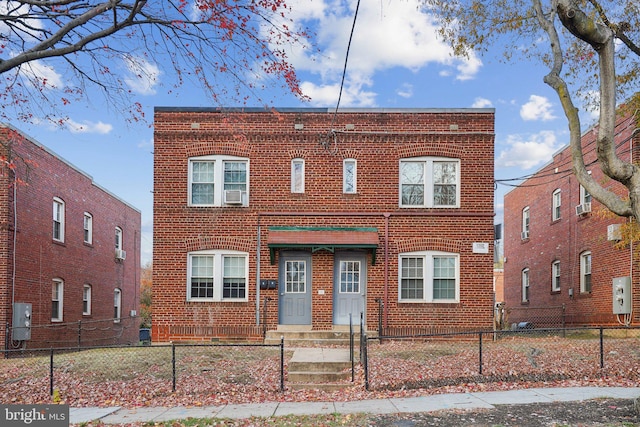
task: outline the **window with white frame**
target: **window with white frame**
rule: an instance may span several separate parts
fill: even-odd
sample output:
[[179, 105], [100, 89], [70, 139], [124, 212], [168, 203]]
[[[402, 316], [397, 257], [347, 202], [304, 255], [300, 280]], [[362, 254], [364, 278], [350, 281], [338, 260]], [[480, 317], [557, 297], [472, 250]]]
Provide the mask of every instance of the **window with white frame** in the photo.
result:
[[115, 287], [114, 292], [114, 323], [119, 323], [121, 319], [122, 298], [122, 294], [121, 289]]
[[357, 163], [356, 159], [343, 159], [343, 193], [348, 194], [355, 194], [357, 191]]
[[187, 301], [248, 301], [248, 253], [236, 251], [207, 250], [188, 253]]
[[590, 293], [592, 289], [591, 271], [591, 267], [592, 261], [591, 252], [587, 252], [580, 253], [580, 289], [581, 293]]
[[557, 220], [561, 218], [561, 189], [557, 189], [553, 192], [552, 197], [552, 219], [553, 221]]
[[424, 158], [404, 159], [400, 161], [400, 207], [436, 207], [440, 208], [453, 207], [459, 207], [460, 193], [460, 163], [459, 159], [439, 158]]
[[194, 157], [189, 159], [189, 166], [188, 205], [193, 206], [231, 206], [235, 205], [248, 206], [249, 172], [249, 160], [241, 157], [220, 155]]
[[52, 294], [51, 317], [52, 322], [63, 322], [63, 307], [64, 283], [62, 279], [55, 278], [57, 279], [53, 279], [52, 286]]
[[291, 160], [291, 193], [305, 193], [305, 160], [300, 158], [296, 158]]
[[561, 287], [561, 281], [560, 262], [561, 261], [557, 260], [552, 263], [552, 286], [551, 288], [553, 292], [557, 292], [560, 291]]
[[530, 285], [529, 270], [530, 269], [526, 268], [522, 270], [521, 284], [522, 288], [522, 302], [525, 303], [529, 302], [529, 295]]
[[91, 315], [91, 299], [92, 289], [91, 285], [85, 284], [83, 288], [83, 315]]
[[435, 251], [426, 251], [400, 254], [399, 259], [399, 302], [416, 302], [447, 303], [459, 301], [459, 254]]
[[65, 204], [63, 200], [57, 197], [53, 199], [53, 240], [60, 242], [64, 242], [65, 236]]
[[581, 205], [590, 204], [592, 200], [592, 196], [591, 195], [586, 189], [584, 186], [580, 185], [580, 203]]
[[521, 233], [521, 237], [524, 241], [524, 239], [528, 239], [530, 234], [530, 209], [527, 205], [527, 207], [523, 208], [522, 213]]
[[91, 244], [92, 244], [93, 224], [93, 218], [91, 214], [85, 211], [84, 216], [83, 224], [84, 236], [84, 243]]

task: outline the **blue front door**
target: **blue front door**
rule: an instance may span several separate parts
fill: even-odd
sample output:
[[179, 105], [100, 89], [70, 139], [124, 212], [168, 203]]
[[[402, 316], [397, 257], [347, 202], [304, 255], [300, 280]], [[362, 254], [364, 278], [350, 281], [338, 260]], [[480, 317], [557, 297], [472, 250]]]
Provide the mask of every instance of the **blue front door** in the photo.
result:
[[281, 252], [280, 256], [279, 271], [279, 324], [286, 325], [311, 325], [311, 254], [303, 252]]
[[334, 292], [333, 325], [349, 325], [351, 320], [352, 325], [359, 325], [361, 313], [364, 315], [366, 294], [365, 292], [366, 282], [366, 256], [364, 253], [352, 252], [346, 252], [342, 253], [336, 253], [334, 260]]

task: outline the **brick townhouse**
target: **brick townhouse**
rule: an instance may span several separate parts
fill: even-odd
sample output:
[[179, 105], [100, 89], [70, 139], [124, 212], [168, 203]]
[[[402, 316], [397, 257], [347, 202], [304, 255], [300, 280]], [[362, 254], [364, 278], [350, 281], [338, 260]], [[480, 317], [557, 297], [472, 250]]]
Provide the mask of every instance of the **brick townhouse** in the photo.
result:
[[206, 340], [217, 338], [261, 338], [263, 328], [330, 331], [360, 324], [361, 312], [367, 329], [377, 331], [380, 323], [385, 333], [454, 331], [491, 327], [493, 296], [493, 225], [494, 109], [342, 109], [338, 112], [326, 109], [234, 109], [155, 107], [154, 128], [154, 204], [153, 341]]
[[0, 345], [10, 348], [45, 348], [138, 342], [138, 323], [135, 317], [139, 303], [140, 249], [141, 213], [93, 182], [92, 178], [45, 147], [12, 127], [4, 124], [0, 129], [0, 222]]
[[[582, 187], [573, 174], [570, 148], [566, 147], [556, 153], [552, 161], [505, 195], [505, 235], [504, 292], [506, 305], [517, 317], [510, 320], [527, 321], [537, 315], [540, 326], [558, 326], [560, 322], [569, 325], [594, 325], [638, 322], [637, 314], [632, 317], [629, 308], [638, 304], [640, 278], [638, 274], [637, 246], [619, 245], [620, 226], [629, 220], [612, 215]], [[638, 139], [635, 132], [637, 125], [636, 119], [628, 114], [617, 118], [615, 137], [618, 156], [625, 161], [638, 161]], [[584, 132], [581, 141], [588, 171], [596, 180], [610, 190], [622, 195], [628, 194], [627, 188], [603, 175], [596, 155], [596, 127]], [[613, 305], [614, 291], [623, 281], [627, 289], [633, 292], [632, 298], [626, 298], [627, 305], [618, 307]]]

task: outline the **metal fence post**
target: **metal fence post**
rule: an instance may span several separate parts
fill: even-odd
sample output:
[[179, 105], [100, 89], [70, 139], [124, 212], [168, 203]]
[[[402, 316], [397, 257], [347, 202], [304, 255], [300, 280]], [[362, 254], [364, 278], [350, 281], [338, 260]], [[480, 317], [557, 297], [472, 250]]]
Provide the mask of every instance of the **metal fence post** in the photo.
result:
[[361, 351], [363, 351], [363, 356], [360, 357], [363, 359], [364, 376], [365, 378], [365, 390], [369, 391], [369, 382], [368, 359], [368, 341], [367, 336], [365, 333], [362, 341], [363, 343]]
[[50, 382], [49, 386], [50, 390], [50, 396], [53, 397], [54, 393], [54, 372], [53, 368], [54, 362], [54, 351], [52, 347], [50, 350]]
[[604, 355], [603, 336], [603, 328], [601, 325], [599, 328], [599, 332], [600, 352], [600, 368], [603, 369], [604, 367]]
[[5, 333], [5, 349], [4, 356], [5, 358], [9, 358], [9, 332], [10, 334], [9, 327], [9, 322], [6, 322]]
[[483, 367], [483, 341], [482, 343], [483, 337], [483, 333], [481, 330], [479, 333], [479, 374], [482, 375]]
[[78, 334], [77, 332], [78, 340], [78, 350], [82, 349], [81, 348], [81, 344], [82, 340], [81, 336], [82, 332], [82, 322], [80, 319], [78, 322]]
[[280, 390], [284, 392], [284, 336], [281, 336], [280, 349]]
[[176, 366], [175, 347], [175, 343], [173, 342], [171, 343], [172, 355], [172, 391], [175, 392], [176, 390]]

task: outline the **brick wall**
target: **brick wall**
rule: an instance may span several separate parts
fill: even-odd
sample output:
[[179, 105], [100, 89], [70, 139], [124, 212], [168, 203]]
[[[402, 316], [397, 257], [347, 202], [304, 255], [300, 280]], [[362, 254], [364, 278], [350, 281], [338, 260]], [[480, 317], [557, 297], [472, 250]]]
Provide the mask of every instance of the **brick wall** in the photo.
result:
[[[11, 322], [11, 301], [32, 303], [32, 340], [26, 344], [30, 347], [47, 346], [68, 346], [77, 344], [77, 321], [83, 322], [88, 329], [96, 329], [97, 321], [114, 318], [114, 288], [120, 288], [122, 292], [122, 318], [128, 318], [132, 310], [138, 311], [139, 299], [141, 215], [138, 210], [123, 202], [93, 182], [91, 177], [56, 156], [41, 145], [10, 129], [4, 129], [4, 139], [13, 138], [12, 152], [15, 160], [17, 178], [22, 182], [17, 185], [17, 235], [15, 285], [13, 290], [10, 274], [3, 276], [0, 288], [3, 314], [2, 322]], [[102, 322], [99, 327], [104, 330], [104, 341], [92, 344], [112, 344], [116, 342], [137, 342], [137, 325], [124, 329], [116, 325], [113, 332], [109, 330], [113, 324], [112, 320], [107, 329]], [[65, 202], [65, 233], [64, 243], [55, 242], [52, 237], [52, 208], [54, 196]], [[52, 280], [57, 277], [64, 281], [62, 324], [51, 321]], [[126, 261], [115, 260], [115, 227], [123, 228]], [[93, 244], [84, 244], [84, 212], [90, 213], [93, 218]], [[92, 287], [92, 315], [83, 315], [83, 288], [86, 283]], [[11, 253], [2, 251], [3, 271], [11, 269]], [[1, 244], [5, 246], [13, 239], [13, 233], [4, 232]], [[12, 231], [13, 216], [3, 213], [3, 220]], [[2, 194], [12, 194], [5, 181], [2, 186]]]
[[[260, 334], [256, 319], [256, 287], [258, 234], [260, 238], [260, 278], [278, 279], [278, 263], [270, 264], [268, 228], [272, 226], [376, 227], [380, 241], [374, 266], [368, 254], [366, 311], [367, 323], [371, 329], [378, 323], [378, 305], [374, 300], [381, 297], [386, 303], [385, 322], [388, 328], [424, 330], [490, 327], [492, 310], [493, 248], [486, 254], [472, 253], [473, 242], [493, 243], [493, 162], [494, 116], [492, 110], [409, 110], [402, 112], [367, 110], [341, 112], [335, 116], [329, 111], [308, 109], [273, 111], [224, 112], [212, 109], [156, 108], [154, 130], [154, 221], [153, 336], [156, 341], [185, 339], [196, 340], [235, 334]], [[420, 304], [398, 303], [398, 253], [419, 250], [453, 251], [460, 254], [460, 302], [455, 304]], [[187, 272], [187, 252], [200, 249], [234, 249], [249, 252], [249, 297], [247, 302], [186, 302]], [[461, 207], [457, 209], [399, 209], [399, 159], [416, 156], [441, 156], [461, 159]], [[250, 159], [250, 202], [248, 207], [187, 207], [188, 157], [214, 154], [245, 156]], [[327, 251], [313, 253], [312, 328], [329, 330], [332, 326], [333, 254]], [[342, 168], [344, 158], [357, 158], [357, 194], [342, 194]], [[290, 190], [290, 170], [292, 158], [305, 158], [305, 194], [292, 194]], [[269, 295], [268, 327], [277, 326], [277, 290], [260, 290], [260, 299]], [[327, 133], [331, 128], [338, 130], [335, 138]]]
[[[631, 253], [628, 247], [616, 249], [614, 243], [607, 240], [607, 225], [625, 223], [626, 219], [613, 216], [602, 204], [592, 199], [592, 213], [577, 217], [575, 208], [580, 202], [580, 185], [571, 170], [571, 155], [568, 147], [555, 155], [552, 162], [505, 196], [505, 298], [508, 307], [565, 307], [567, 324], [618, 324], [612, 313], [612, 278], [631, 275]], [[626, 194], [626, 189], [620, 184], [604, 176], [598, 164], [595, 151], [595, 131], [588, 131], [582, 138], [585, 163], [595, 180], [617, 194]], [[630, 136], [636, 125], [629, 117], [622, 117], [617, 121], [616, 138], [620, 157], [628, 162], [631, 158]], [[592, 292], [580, 293], [580, 254], [585, 251], [592, 251]], [[561, 270], [561, 288], [558, 293], [551, 290], [552, 261], [560, 260]], [[522, 271], [529, 267], [530, 283], [530, 299], [528, 303], [522, 303], [521, 279]], [[552, 193], [560, 188], [562, 199], [560, 220], [552, 220]], [[522, 211], [527, 205], [530, 209], [530, 239], [521, 239]], [[634, 289], [638, 288], [638, 274], [633, 277]], [[635, 290], [634, 297], [637, 303], [639, 293]], [[633, 269], [637, 271], [638, 265], [636, 259]]]

